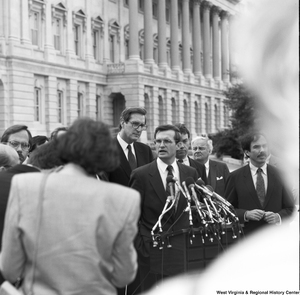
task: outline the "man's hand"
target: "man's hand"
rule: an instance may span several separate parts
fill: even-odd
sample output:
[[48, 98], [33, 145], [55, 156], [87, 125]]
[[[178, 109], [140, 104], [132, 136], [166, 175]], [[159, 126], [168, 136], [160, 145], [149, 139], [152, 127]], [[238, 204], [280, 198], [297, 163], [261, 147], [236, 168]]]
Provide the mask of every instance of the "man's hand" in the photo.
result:
[[247, 220], [249, 220], [258, 221], [262, 219], [265, 213], [265, 211], [259, 209], [256, 209], [252, 210], [246, 211], [246, 215], [245, 216]]
[[280, 223], [280, 219], [279, 214], [268, 211], [269, 212], [265, 212], [264, 220], [268, 223], [275, 224]]

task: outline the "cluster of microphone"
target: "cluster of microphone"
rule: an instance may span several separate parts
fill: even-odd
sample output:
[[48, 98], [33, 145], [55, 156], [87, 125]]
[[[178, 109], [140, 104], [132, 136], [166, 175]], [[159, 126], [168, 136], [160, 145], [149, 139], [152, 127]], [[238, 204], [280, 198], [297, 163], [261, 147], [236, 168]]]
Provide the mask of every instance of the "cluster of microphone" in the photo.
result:
[[[153, 248], [159, 246], [162, 248], [161, 239], [163, 233], [162, 222], [164, 215], [168, 212], [175, 214], [176, 209], [181, 193], [186, 200], [187, 206], [184, 211], [188, 213], [190, 240], [190, 244], [195, 236], [195, 231], [200, 232], [203, 244], [205, 242], [205, 238], [212, 242], [216, 239], [221, 240], [221, 236], [227, 234], [226, 229], [230, 228], [232, 232], [232, 238], [235, 239], [242, 233], [242, 229], [233, 207], [231, 203], [218, 194], [214, 192], [212, 187], [208, 185], [206, 186], [204, 182], [201, 178], [196, 181], [196, 183], [192, 177], [187, 178], [181, 185], [176, 177], [168, 176], [167, 179], [167, 186], [169, 186], [170, 192], [170, 196], [167, 197], [164, 207], [156, 223], [153, 227], [151, 232], [153, 244]], [[178, 188], [174, 191], [174, 184]], [[167, 247], [172, 247], [169, 242]], [[169, 228], [167, 232], [171, 232]]]

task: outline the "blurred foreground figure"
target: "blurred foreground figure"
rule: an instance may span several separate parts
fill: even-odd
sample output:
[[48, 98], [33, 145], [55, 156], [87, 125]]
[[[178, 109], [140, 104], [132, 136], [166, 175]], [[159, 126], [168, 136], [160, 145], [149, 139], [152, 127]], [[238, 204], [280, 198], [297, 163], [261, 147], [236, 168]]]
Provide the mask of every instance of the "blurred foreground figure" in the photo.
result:
[[1, 144], [0, 142], [0, 171], [2, 171], [14, 166], [18, 164], [19, 162], [19, 156], [15, 149], [7, 145]]
[[[45, 173], [30, 173], [14, 176], [12, 182], [5, 219], [2, 250], [0, 258], [0, 264], [3, 276], [13, 284], [19, 277], [23, 278], [22, 290], [24, 294], [55, 295], [59, 294], [82, 295], [116, 294], [116, 287], [123, 287], [134, 279], [137, 267], [137, 257], [133, 244], [133, 240], [137, 232], [137, 223], [140, 211], [140, 204], [138, 192], [122, 186], [95, 179], [94, 175], [104, 170], [111, 171], [119, 164], [117, 148], [113, 142], [108, 128], [105, 124], [88, 119], [78, 119], [70, 128], [57, 142], [56, 148], [60, 158], [65, 165], [61, 168], [47, 175], [43, 198], [40, 199], [41, 184]], [[40, 223], [37, 217], [39, 211], [41, 215]], [[41, 201], [42, 212], [38, 209]], [[32, 262], [35, 258], [35, 269]]]
[[[236, 39], [239, 43], [238, 51], [241, 56], [239, 62], [243, 67], [244, 76], [260, 98], [261, 108], [261, 122], [272, 145], [272, 151], [280, 156], [285, 162], [283, 177], [286, 185], [291, 188], [295, 184], [299, 185], [299, 89], [298, 82], [299, 68], [298, 43], [298, 17], [299, 5], [297, 0], [261, 0], [250, 2], [255, 7], [246, 15], [242, 15], [236, 25], [240, 33], [235, 35]], [[270, 227], [262, 229], [230, 249], [207, 268], [203, 274], [183, 276], [170, 280], [147, 294], [156, 295], [166, 294], [205, 295], [217, 294], [217, 290], [228, 294], [228, 290], [237, 291], [259, 291], [282, 291], [286, 294], [298, 294], [299, 290], [299, 212], [291, 224], [286, 223], [279, 227]], [[286, 293], [287, 290], [297, 292], [293, 293]]]

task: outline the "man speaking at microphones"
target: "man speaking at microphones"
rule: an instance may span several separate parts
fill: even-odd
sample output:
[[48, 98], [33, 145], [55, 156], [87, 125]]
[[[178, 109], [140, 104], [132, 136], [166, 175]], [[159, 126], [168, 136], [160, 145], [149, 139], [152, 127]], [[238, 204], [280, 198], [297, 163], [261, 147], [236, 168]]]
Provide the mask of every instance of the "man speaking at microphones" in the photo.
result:
[[[146, 291], [164, 277], [174, 275], [180, 273], [180, 265], [178, 265], [178, 257], [182, 255], [184, 249], [176, 249], [175, 245], [170, 249], [160, 251], [156, 248], [153, 249], [151, 232], [165, 207], [166, 202], [171, 193], [167, 184], [167, 178], [171, 176], [176, 180], [176, 184], [174, 194], [176, 195], [178, 191], [177, 186], [191, 176], [196, 181], [198, 177], [197, 171], [193, 168], [176, 162], [176, 154], [177, 144], [180, 140], [180, 133], [178, 128], [173, 125], [162, 125], [157, 127], [154, 134], [156, 149], [158, 157], [155, 161], [136, 169], [132, 172], [129, 185], [141, 193], [141, 214], [139, 222], [139, 228], [136, 249], [137, 247], [142, 286], [141, 287], [142, 291]], [[179, 192], [178, 203], [162, 217], [161, 224], [163, 232], [170, 232], [183, 229], [189, 227], [189, 215], [186, 211], [187, 205], [187, 201], [183, 194]], [[166, 254], [173, 253], [174, 256], [167, 260], [165, 258], [161, 264], [158, 259], [155, 264], [155, 259], [162, 251]]]

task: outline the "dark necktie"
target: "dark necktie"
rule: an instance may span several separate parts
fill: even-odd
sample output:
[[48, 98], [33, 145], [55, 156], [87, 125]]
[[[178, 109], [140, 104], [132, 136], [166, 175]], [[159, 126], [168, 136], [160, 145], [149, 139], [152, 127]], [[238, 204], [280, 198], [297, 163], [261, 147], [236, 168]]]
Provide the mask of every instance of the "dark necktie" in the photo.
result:
[[181, 159], [179, 159], [178, 162], [182, 164], [183, 164], [183, 160]]
[[[174, 177], [173, 172], [173, 167], [170, 165], [168, 165], [167, 168], [168, 172], [167, 177], [167, 179], [169, 175], [170, 176], [173, 178]], [[170, 188], [167, 181], [166, 182], [166, 190], [167, 196], [170, 196], [171, 194]]]
[[128, 152], [128, 160], [132, 171], [133, 170], [137, 167], [136, 159], [133, 153], [132, 154], [131, 145], [129, 145], [127, 146]]
[[264, 180], [262, 176], [262, 169], [260, 168], [258, 168], [257, 171], [256, 189], [257, 194], [262, 207], [264, 205], [265, 197], [265, 185]]

